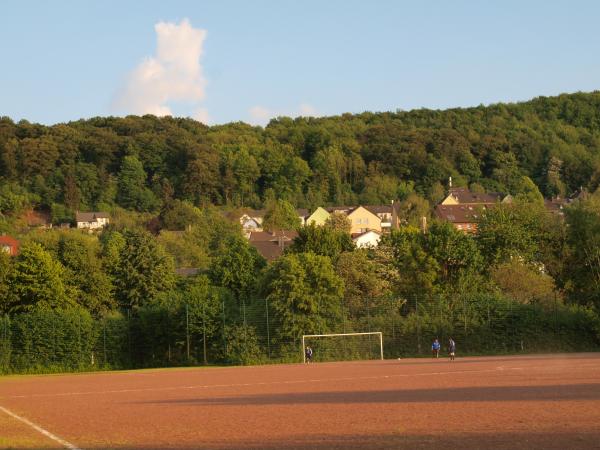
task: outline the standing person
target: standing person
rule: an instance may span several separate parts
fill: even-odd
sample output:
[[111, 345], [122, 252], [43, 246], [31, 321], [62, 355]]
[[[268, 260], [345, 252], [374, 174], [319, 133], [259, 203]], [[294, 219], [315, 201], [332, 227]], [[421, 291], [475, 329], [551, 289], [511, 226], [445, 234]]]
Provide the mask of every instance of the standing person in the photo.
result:
[[453, 361], [455, 359], [455, 355], [456, 345], [454, 340], [450, 337], [449, 339], [448, 348], [449, 356], [451, 361]]
[[313, 352], [311, 347], [307, 346], [305, 350], [305, 359], [307, 364], [311, 363], [312, 361]]
[[440, 357], [439, 356], [439, 353], [441, 346], [438, 339], [437, 338], [433, 341], [432, 346], [432, 355], [436, 358]]

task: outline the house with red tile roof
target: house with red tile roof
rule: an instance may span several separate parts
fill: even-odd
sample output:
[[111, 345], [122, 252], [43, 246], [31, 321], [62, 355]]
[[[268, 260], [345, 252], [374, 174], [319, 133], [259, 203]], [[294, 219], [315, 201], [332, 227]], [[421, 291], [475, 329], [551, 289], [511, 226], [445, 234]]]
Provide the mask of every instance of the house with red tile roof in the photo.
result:
[[2, 235], [0, 238], [0, 250], [3, 251], [11, 256], [17, 256], [19, 252], [20, 242], [14, 238], [10, 236], [6, 235]]

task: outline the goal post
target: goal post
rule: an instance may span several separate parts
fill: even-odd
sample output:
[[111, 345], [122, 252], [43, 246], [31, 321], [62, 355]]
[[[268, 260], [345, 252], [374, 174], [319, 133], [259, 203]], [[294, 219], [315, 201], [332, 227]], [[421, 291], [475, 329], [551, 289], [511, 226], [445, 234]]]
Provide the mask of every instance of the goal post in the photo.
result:
[[358, 337], [362, 339], [366, 337], [369, 341], [369, 345], [371, 345], [371, 337], [375, 337], [375, 342], [378, 347], [377, 352], [379, 359], [384, 360], [383, 351], [383, 337], [382, 332], [362, 332], [360, 333], [344, 333], [322, 334], [303, 335], [302, 338], [302, 349], [301, 347], [303, 363], [306, 363], [306, 357], [305, 350], [307, 345], [307, 341], [315, 339], [334, 339], [338, 338], [345, 339], [352, 339], [352, 337]]

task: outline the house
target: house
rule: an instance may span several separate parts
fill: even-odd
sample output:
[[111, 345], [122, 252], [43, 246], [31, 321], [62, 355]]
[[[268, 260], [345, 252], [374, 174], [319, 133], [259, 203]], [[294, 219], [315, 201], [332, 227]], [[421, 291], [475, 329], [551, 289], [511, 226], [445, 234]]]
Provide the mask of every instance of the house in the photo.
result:
[[76, 218], [77, 228], [80, 229], [97, 230], [102, 228], [109, 224], [109, 217], [108, 213], [104, 212], [76, 212]]
[[266, 210], [262, 209], [258, 210], [252, 209], [245, 209], [240, 215], [238, 219], [243, 229], [246, 233], [254, 231], [262, 231], [262, 225], [264, 217]]
[[365, 205], [364, 208], [376, 215], [381, 219], [381, 228], [382, 232], [388, 232], [392, 229], [393, 206], [393, 202], [389, 205]]
[[307, 217], [305, 223], [308, 225], [313, 224], [317, 226], [323, 226], [326, 222], [330, 215], [328, 211], [322, 207], [318, 207], [314, 212]]
[[486, 209], [486, 205], [445, 205], [441, 204], [436, 206], [434, 213], [435, 216], [439, 219], [452, 223], [457, 229], [466, 233], [475, 233], [477, 230], [477, 225], [480, 219], [482, 211]]
[[285, 230], [280, 230], [275, 233], [271, 233], [263, 231], [254, 231], [250, 232], [248, 237], [250, 245], [254, 247], [268, 262], [276, 259], [283, 254], [283, 250], [292, 244], [294, 237], [295, 239], [298, 235], [297, 231]]
[[2, 235], [0, 238], [0, 250], [6, 253], [11, 256], [18, 256], [20, 244], [19, 241], [12, 237], [7, 235]]
[[363, 233], [357, 234], [352, 236], [352, 240], [357, 248], [373, 248], [377, 247], [381, 238], [381, 233], [373, 230], [370, 230]]
[[382, 229], [381, 224], [381, 218], [361, 205], [348, 212], [347, 216], [350, 221], [351, 225], [350, 233], [353, 234], [363, 233], [367, 231], [373, 230], [381, 233]]

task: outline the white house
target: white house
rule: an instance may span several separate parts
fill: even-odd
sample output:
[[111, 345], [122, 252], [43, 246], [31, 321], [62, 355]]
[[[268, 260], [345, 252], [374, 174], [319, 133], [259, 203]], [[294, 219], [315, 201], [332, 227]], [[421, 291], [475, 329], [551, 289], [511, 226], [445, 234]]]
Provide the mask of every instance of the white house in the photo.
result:
[[357, 248], [373, 248], [377, 247], [381, 238], [381, 233], [373, 230], [370, 230], [360, 234], [353, 235], [353, 242]]
[[85, 229], [94, 230], [101, 229], [106, 226], [109, 222], [109, 217], [108, 213], [104, 212], [77, 212], [76, 217], [77, 229]]

